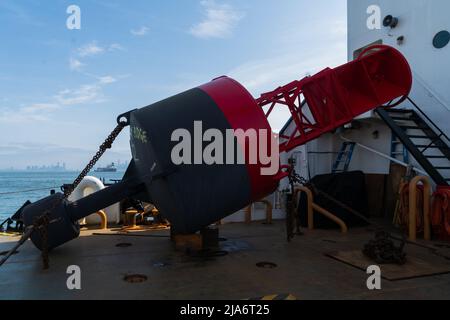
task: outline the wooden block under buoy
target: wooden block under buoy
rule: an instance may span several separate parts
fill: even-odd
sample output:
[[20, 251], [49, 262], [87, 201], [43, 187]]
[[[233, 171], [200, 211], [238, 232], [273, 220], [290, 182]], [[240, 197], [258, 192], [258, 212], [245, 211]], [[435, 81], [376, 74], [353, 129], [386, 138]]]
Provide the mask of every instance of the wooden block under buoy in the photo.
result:
[[173, 235], [172, 238], [175, 244], [176, 250], [184, 251], [188, 250], [197, 251], [201, 251], [203, 248], [203, 238], [201, 234], [193, 234], [189, 235]]

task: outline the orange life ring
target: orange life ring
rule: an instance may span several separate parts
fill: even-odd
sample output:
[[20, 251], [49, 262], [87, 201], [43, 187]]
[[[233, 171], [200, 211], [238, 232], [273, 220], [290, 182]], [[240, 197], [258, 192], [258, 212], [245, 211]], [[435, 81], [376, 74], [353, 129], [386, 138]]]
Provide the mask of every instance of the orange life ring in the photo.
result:
[[433, 226], [435, 230], [441, 230], [446, 232], [448, 237], [450, 234], [450, 188], [446, 187], [438, 187], [437, 191], [435, 192], [434, 196], [431, 221]]

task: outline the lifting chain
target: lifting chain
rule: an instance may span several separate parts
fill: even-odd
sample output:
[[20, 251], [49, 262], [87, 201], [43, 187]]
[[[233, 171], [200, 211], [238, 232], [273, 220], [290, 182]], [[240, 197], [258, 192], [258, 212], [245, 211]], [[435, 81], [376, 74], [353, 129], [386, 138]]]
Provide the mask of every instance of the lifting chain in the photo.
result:
[[64, 190], [65, 199], [67, 199], [81, 182], [93, 168], [98, 161], [108, 149], [111, 149], [113, 143], [118, 136], [121, 132], [127, 125], [125, 122], [119, 122], [115, 129], [111, 133], [105, 140], [103, 144], [99, 148], [97, 152], [91, 160], [82, 171], [80, 174], [69, 187]]
[[45, 270], [49, 269], [49, 259], [48, 255], [49, 251], [48, 246], [48, 227], [50, 223], [49, 214], [56, 208], [52, 208], [52, 210], [48, 210], [48, 211], [38, 218], [36, 220], [33, 225], [33, 229], [38, 231], [40, 235], [42, 242], [42, 252], [41, 252], [43, 264], [43, 269]]
[[49, 251], [48, 242], [48, 226], [55, 221], [50, 221], [51, 214], [60, 204], [64, 199], [68, 199], [76, 188], [92, 169], [98, 161], [108, 149], [111, 149], [113, 143], [124, 128], [128, 125], [128, 121], [118, 121], [118, 124], [115, 128], [105, 140], [97, 152], [73, 183], [65, 187], [64, 188], [64, 197], [54, 202], [54, 204], [39, 217], [35, 221], [33, 225], [28, 227], [18, 242], [0, 262], [1, 267], [17, 250], [21, 246], [29, 239], [33, 232], [38, 231], [42, 240], [42, 256], [44, 269], [49, 269], [49, 259], [48, 255]]
[[368, 242], [364, 247], [363, 251], [364, 255], [373, 260], [378, 264], [393, 264], [404, 265], [406, 262], [406, 253], [404, 252], [404, 248], [406, 243], [406, 239], [402, 240], [399, 246], [396, 246], [393, 240], [391, 235], [387, 232], [383, 231], [378, 231], [375, 235], [375, 239]]
[[318, 194], [355, 216], [369, 224], [375, 226], [378, 230], [375, 234], [375, 239], [364, 245], [363, 254], [381, 264], [397, 264], [402, 265], [406, 263], [406, 252], [405, 254], [404, 249], [406, 242], [404, 233], [401, 240], [401, 245], [398, 247], [395, 246], [393, 241], [394, 237], [388, 232], [384, 231], [384, 227], [378, 224], [375, 224], [362, 214], [323, 191], [317, 188], [314, 184], [310, 183], [314, 193]]
[[[353, 215], [361, 219], [370, 225], [376, 226], [379, 230], [375, 233], [375, 239], [370, 241], [364, 246], [363, 253], [370, 258], [381, 264], [391, 264], [393, 263], [403, 265], [406, 261], [406, 254], [404, 250], [405, 245], [407, 242], [404, 234], [401, 239], [396, 238], [386, 231], [383, 231], [384, 227], [375, 223], [374, 223], [362, 214], [318, 188], [315, 184], [296, 174], [293, 169], [289, 177], [290, 183], [292, 185], [297, 183], [307, 187], [312, 190], [314, 194], [319, 195], [331, 202], [342, 208]], [[400, 241], [400, 246], [396, 247], [393, 241], [394, 239]]]
[[303, 181], [301, 176], [297, 174], [294, 168], [293, 163], [290, 163], [291, 167], [289, 170], [289, 176], [288, 174], [289, 184], [291, 189], [291, 193], [292, 194], [288, 195], [286, 211], [287, 213], [286, 221], [287, 239], [289, 243], [296, 235], [303, 235], [303, 232], [301, 231], [299, 218], [295, 211], [296, 207], [297, 208], [295, 196], [295, 185], [299, 183], [302, 184]]

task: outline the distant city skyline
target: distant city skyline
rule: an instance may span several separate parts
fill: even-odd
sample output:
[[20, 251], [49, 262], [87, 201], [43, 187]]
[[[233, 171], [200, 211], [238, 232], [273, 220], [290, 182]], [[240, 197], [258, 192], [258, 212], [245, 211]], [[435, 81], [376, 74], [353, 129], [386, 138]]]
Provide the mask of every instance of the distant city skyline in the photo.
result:
[[67, 170], [66, 165], [66, 163], [62, 163], [58, 162], [56, 164], [46, 165], [40, 165], [42, 166], [36, 165], [30, 165], [26, 167], [26, 170], [29, 171], [44, 171], [48, 170], [55, 171], [65, 171]]
[[[68, 167], [65, 162], [57, 162], [53, 164], [31, 164], [24, 167], [15, 167], [13, 166], [4, 168], [0, 168], [0, 171], [44, 171], [48, 172], [67, 171], [78, 171], [82, 169], [82, 167]], [[114, 166], [120, 171], [124, 171], [128, 168], [129, 162], [128, 160], [123, 160], [119, 159], [114, 162]], [[110, 162], [104, 162], [100, 161], [94, 168], [94, 169], [98, 167], [103, 167], [112, 163]]]

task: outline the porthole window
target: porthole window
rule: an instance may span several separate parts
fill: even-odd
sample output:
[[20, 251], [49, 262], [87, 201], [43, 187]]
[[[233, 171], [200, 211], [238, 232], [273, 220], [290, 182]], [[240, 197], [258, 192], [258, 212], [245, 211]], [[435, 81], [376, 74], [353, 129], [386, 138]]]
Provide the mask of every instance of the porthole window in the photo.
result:
[[450, 32], [443, 30], [436, 34], [433, 40], [433, 46], [438, 49], [441, 49], [445, 47], [449, 44], [450, 40]]

